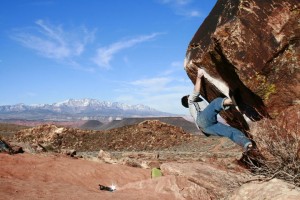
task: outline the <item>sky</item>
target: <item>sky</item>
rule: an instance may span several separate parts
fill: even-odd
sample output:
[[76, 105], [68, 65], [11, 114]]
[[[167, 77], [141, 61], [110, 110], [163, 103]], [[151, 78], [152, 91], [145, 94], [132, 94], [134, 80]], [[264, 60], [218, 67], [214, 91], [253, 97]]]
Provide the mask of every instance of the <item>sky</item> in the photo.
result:
[[36, 104], [50, 104], [67, 100], [89, 98], [103, 101], [118, 102], [133, 105], [142, 104], [166, 112], [177, 114], [187, 114], [188, 112], [181, 104], [181, 97], [192, 92], [193, 86], [184, 69], [183, 65], [187, 46], [196, 32], [215, 4], [217, 0], [1, 0], [0, 19], [0, 105], [11, 105], [22, 103], [29, 105]]

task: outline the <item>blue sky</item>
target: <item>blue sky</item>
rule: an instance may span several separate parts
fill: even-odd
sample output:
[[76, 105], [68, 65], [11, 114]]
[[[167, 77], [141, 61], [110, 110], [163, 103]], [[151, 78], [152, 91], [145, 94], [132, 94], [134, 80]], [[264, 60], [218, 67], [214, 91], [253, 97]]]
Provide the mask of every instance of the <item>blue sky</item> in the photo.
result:
[[138, 104], [143, 104], [161, 111], [179, 114], [185, 114], [189, 112], [180, 105], [180, 98], [184, 95], [191, 92], [193, 87], [183, 68], [184, 57], [188, 44], [203, 21], [207, 16], [215, 4], [216, 0], [60, 0], [2, 0], [0, 10], [0, 92], [1, 90], [0, 105], [8, 105], [20, 103], [31, 104], [50, 104], [72, 98], [74, 99], [91, 98], [103, 101], [120, 102], [133, 105]]

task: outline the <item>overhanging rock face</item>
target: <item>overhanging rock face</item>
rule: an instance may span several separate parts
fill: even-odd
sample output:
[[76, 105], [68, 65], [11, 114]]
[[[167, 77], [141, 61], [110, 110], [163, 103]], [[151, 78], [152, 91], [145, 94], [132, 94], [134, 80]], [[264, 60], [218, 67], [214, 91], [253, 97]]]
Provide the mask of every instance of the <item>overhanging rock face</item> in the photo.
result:
[[300, 29], [299, 21], [300, 17], [300, 5], [299, 0], [275, 0], [271, 1], [259, 0], [219, 0], [209, 15], [202, 24], [192, 39], [187, 49], [185, 61], [185, 69], [192, 82], [195, 83], [197, 72], [197, 68], [201, 67], [205, 70], [206, 74], [203, 86], [200, 93], [210, 101], [219, 96], [227, 96], [233, 98], [237, 103], [240, 111], [233, 109], [223, 114], [228, 123], [233, 126], [245, 131], [249, 129], [248, 125], [243, 116], [243, 114], [253, 121], [259, 120], [265, 117], [275, 117], [282, 111], [288, 107], [299, 104], [300, 94], [300, 86], [299, 82], [300, 78], [299, 67], [300, 55], [299, 51]]

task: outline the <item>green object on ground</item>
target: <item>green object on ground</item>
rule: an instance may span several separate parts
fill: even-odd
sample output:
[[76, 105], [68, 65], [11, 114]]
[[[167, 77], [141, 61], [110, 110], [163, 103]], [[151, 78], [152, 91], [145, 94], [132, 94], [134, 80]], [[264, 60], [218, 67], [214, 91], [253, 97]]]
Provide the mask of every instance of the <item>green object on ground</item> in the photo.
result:
[[161, 177], [162, 175], [162, 173], [160, 169], [158, 168], [152, 168], [151, 172], [151, 176], [152, 178]]

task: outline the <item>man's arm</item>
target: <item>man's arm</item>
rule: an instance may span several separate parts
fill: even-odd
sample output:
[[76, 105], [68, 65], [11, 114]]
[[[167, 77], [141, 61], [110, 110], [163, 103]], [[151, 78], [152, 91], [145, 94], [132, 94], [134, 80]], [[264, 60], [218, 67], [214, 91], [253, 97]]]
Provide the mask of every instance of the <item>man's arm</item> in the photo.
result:
[[204, 75], [204, 70], [199, 68], [198, 67], [198, 71], [196, 81], [194, 88], [194, 92], [199, 94], [200, 93], [201, 85], [201, 80]]

